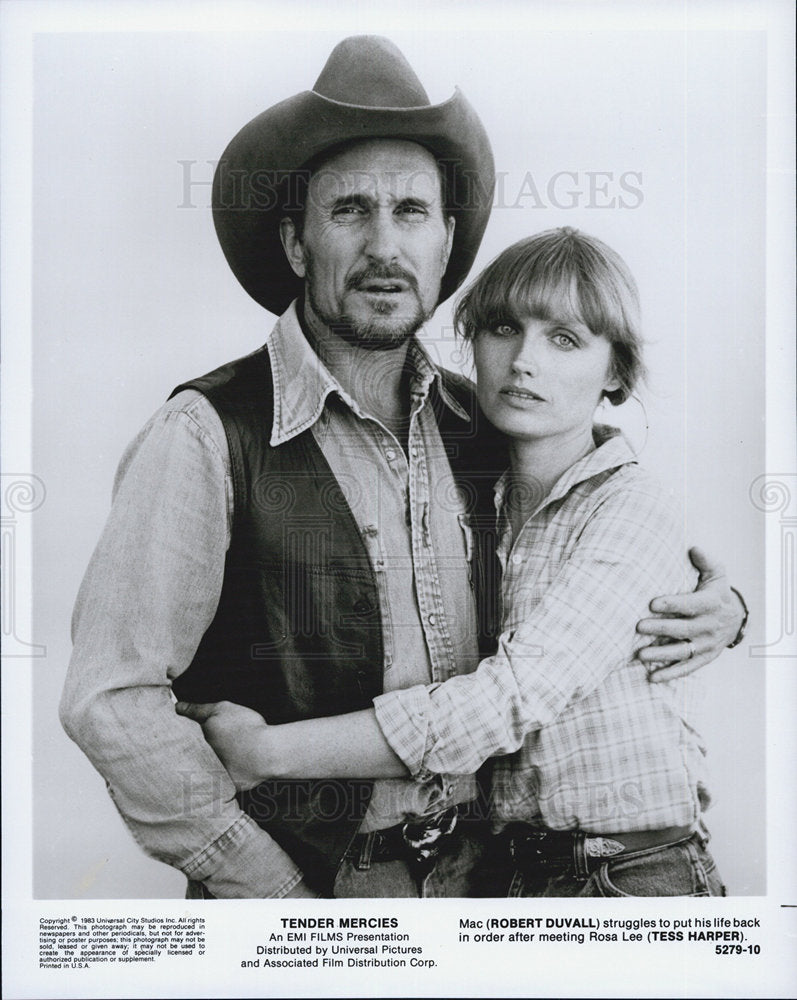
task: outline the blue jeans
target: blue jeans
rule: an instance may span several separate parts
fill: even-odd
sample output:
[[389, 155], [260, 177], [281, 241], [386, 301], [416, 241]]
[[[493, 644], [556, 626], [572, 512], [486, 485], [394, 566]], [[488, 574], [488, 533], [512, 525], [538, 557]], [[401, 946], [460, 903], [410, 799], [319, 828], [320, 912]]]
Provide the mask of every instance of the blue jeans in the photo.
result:
[[509, 862], [503, 865], [492, 865], [479, 873], [480, 895], [519, 897], [608, 897], [689, 896], [702, 897], [727, 895], [713, 858], [706, 848], [708, 837], [697, 831], [688, 839], [675, 844], [652, 848], [601, 862], [584, 881], [570, 872], [551, 878], [535, 879], [532, 872], [522, 872]]
[[484, 843], [478, 836], [456, 830], [449, 836], [444, 837], [434, 867], [419, 885], [404, 860], [371, 862], [367, 867], [358, 867], [363, 861], [347, 854], [339, 868], [334, 887], [334, 898], [423, 898], [462, 897], [471, 895], [473, 874], [484, 852]]
[[[362, 867], [360, 859], [347, 855], [340, 865], [334, 885], [334, 898], [421, 898], [460, 897], [471, 895], [473, 874], [484, 853], [484, 837], [455, 831], [449, 837], [445, 837], [434, 866], [419, 885], [405, 861], [376, 861]], [[215, 899], [202, 883], [189, 880], [186, 893], [188, 899]]]

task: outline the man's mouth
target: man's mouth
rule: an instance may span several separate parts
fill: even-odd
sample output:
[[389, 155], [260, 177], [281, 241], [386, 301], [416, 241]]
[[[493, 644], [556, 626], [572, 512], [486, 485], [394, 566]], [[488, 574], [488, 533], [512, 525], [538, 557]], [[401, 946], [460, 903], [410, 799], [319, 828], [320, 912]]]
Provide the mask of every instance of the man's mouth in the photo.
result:
[[416, 279], [411, 273], [396, 265], [383, 267], [375, 265], [364, 267], [358, 271], [351, 273], [347, 281], [348, 288], [362, 294], [380, 297], [399, 296], [417, 289]]
[[408, 288], [408, 284], [404, 281], [391, 279], [367, 279], [357, 285], [357, 290], [370, 294], [397, 294], [405, 292]]

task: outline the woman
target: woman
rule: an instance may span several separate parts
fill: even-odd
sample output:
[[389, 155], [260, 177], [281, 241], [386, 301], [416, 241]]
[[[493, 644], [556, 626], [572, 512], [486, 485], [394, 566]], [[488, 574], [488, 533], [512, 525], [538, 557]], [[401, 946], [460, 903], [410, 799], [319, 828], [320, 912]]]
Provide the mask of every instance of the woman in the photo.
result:
[[623, 403], [643, 375], [636, 285], [622, 259], [600, 241], [567, 228], [541, 234], [511, 246], [487, 268], [457, 306], [456, 327], [473, 346], [479, 402], [487, 418], [509, 438], [511, 466], [496, 486], [504, 617], [498, 651], [474, 671], [439, 684], [391, 692], [375, 699], [373, 710], [273, 727], [240, 706], [177, 706], [180, 712], [203, 723], [205, 735], [242, 789], [269, 777], [383, 777], [473, 772], [489, 757], [500, 755], [493, 766], [491, 806], [495, 831], [484, 879], [488, 892], [538, 896], [707, 895], [723, 893], [700, 817], [708, 801], [703, 774], [704, 749], [690, 719], [692, 678], [653, 686], [635, 652], [644, 642], [635, 630], [649, 594], [691, 590], [695, 573], [684, 557], [681, 516], [666, 500], [662, 490], [639, 466], [619, 431], [592, 423], [599, 402]]

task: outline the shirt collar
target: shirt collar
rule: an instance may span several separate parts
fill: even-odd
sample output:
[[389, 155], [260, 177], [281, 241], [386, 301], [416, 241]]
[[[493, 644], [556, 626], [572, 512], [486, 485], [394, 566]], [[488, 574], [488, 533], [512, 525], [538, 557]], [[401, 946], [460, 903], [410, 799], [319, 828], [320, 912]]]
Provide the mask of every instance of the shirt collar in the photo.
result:
[[[592, 429], [595, 448], [580, 459], [560, 476], [549, 493], [536, 508], [535, 513], [549, 504], [561, 498], [575, 487], [603, 473], [637, 461], [636, 456], [627, 439], [618, 428], [596, 423]], [[503, 503], [509, 479], [509, 472], [505, 472], [496, 484], [494, 492], [496, 508], [500, 510]]]
[[[328, 396], [333, 392], [361, 419], [368, 418], [355, 399], [346, 392], [318, 357], [303, 333], [294, 302], [277, 321], [266, 342], [272, 369], [274, 404], [274, 414], [270, 442], [271, 446], [281, 445], [314, 425], [321, 416]], [[413, 373], [412, 392], [421, 406], [428, 396], [431, 385], [435, 384], [441, 399], [456, 415], [465, 420], [470, 420], [468, 416], [443, 385], [441, 373], [419, 341], [414, 336], [410, 342], [407, 360]]]
[[453, 413], [465, 421], [470, 422], [470, 417], [448, 390], [443, 381], [441, 369], [434, 363], [425, 348], [414, 336], [410, 341], [407, 358], [407, 362], [412, 373], [411, 390], [413, 395], [418, 397], [421, 403], [425, 401], [428, 396], [431, 386], [434, 385], [440, 398]]

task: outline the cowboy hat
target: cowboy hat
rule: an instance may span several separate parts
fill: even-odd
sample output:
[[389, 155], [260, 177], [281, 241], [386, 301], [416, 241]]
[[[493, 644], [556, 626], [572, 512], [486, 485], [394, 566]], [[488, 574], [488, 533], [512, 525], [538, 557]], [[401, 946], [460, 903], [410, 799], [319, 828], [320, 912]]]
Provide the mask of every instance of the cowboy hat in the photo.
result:
[[449, 100], [434, 106], [404, 56], [390, 40], [375, 36], [354, 36], [336, 45], [312, 90], [302, 92], [262, 112], [239, 131], [226, 148], [214, 175], [212, 204], [216, 232], [229, 265], [246, 291], [260, 304], [279, 316], [302, 291], [302, 282], [291, 270], [280, 241], [279, 226], [281, 219], [297, 209], [295, 177], [324, 151], [358, 139], [391, 138], [413, 141], [428, 149], [442, 166], [446, 182], [446, 212], [456, 218], [452, 250], [437, 302], [445, 300], [459, 287], [473, 264], [490, 212], [495, 179], [491, 147], [480, 119], [458, 88]]

